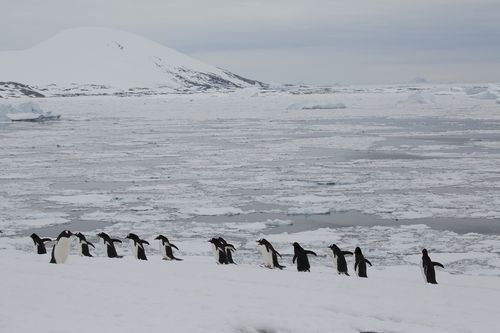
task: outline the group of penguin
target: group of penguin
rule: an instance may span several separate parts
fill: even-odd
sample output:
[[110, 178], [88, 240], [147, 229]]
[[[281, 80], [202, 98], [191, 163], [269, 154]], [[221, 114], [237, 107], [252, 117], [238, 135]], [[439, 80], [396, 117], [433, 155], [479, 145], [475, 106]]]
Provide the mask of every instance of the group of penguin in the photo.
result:
[[[50, 263], [59, 264], [65, 263], [70, 251], [71, 239], [74, 235], [78, 240], [80, 256], [92, 257], [89, 246], [96, 248], [82, 233], [73, 233], [68, 230], [63, 230], [55, 241], [52, 251]], [[349, 276], [346, 255], [355, 255], [354, 269], [358, 277], [367, 278], [367, 265], [372, 266], [371, 262], [365, 258], [360, 248], [356, 247], [354, 253], [349, 251], [342, 251], [335, 243], [328, 247], [333, 253], [333, 262], [338, 274]], [[208, 241], [212, 244], [215, 258], [218, 264], [234, 264], [233, 253], [236, 249], [233, 244], [228, 243], [223, 237], [213, 238]], [[279, 263], [278, 258], [282, 255], [264, 238], [257, 241], [260, 247], [265, 267], [273, 269], [277, 268], [281, 270], [286, 267]], [[296, 264], [298, 272], [309, 272], [311, 267], [308, 259], [308, 255], [318, 256], [314, 251], [304, 249], [299, 243], [293, 242], [294, 255], [291, 263]], [[426, 282], [437, 285], [435, 270], [435, 265], [444, 268], [443, 264], [431, 260], [426, 249], [423, 248], [421, 268]], [[144, 245], [151, 245], [134, 233], [129, 233], [125, 238], [129, 238], [135, 259], [147, 260], [145, 249]], [[174, 256], [173, 249], [179, 250], [167, 237], [160, 235], [154, 239], [160, 241], [163, 260], [183, 260]], [[96, 235], [102, 239], [106, 249], [107, 258], [122, 258], [117, 253], [114, 243], [123, 243], [118, 239], [111, 238], [108, 234], [102, 232]], [[47, 254], [45, 243], [50, 242], [51, 238], [41, 238], [34, 232], [31, 236], [38, 254]]]

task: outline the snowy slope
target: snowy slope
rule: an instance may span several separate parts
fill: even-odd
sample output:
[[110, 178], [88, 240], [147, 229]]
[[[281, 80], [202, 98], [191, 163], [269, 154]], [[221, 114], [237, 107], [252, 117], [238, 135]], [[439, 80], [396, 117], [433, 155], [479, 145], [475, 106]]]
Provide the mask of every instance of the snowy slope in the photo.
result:
[[78, 28], [63, 31], [51, 38], [27, 50], [0, 53], [0, 77], [2, 81], [11, 81], [38, 86], [43, 90], [56, 91], [60, 94], [92, 94], [96, 91], [113, 88], [129, 89], [140, 88], [167, 88], [177, 90], [191, 89], [202, 90], [217, 88], [231, 89], [259, 85], [256, 81], [246, 79], [226, 71], [206, 64], [155, 42], [134, 34], [105, 28]]
[[418, 268], [409, 266], [370, 270], [368, 279], [340, 276], [328, 267], [313, 267], [311, 273], [300, 273], [291, 268], [282, 271], [265, 269], [254, 265], [217, 266], [209, 257], [187, 257], [181, 262], [164, 262], [157, 256], [151, 256], [147, 262], [140, 262], [129, 257], [121, 259], [83, 258], [71, 254], [65, 265], [52, 265], [48, 263], [49, 256], [4, 250], [0, 258], [2, 269], [2, 300], [0, 304], [0, 324], [2, 332], [112, 332], [165, 332], [171, 330], [177, 332], [336, 332], [348, 333], [371, 332], [403, 332], [408, 333], [469, 332], [479, 333], [498, 332], [498, 301], [500, 294], [499, 278], [458, 276], [439, 274], [441, 285], [424, 284]]

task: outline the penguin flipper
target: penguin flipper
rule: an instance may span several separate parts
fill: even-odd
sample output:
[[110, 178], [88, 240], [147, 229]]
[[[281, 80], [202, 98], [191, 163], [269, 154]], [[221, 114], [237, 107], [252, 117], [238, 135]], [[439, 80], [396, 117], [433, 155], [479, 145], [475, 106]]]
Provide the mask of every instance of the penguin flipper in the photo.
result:
[[42, 239], [41, 240], [42, 244], [43, 243], [51, 241], [51, 239], [49, 238], [44, 238]]
[[140, 240], [141, 245], [142, 244], [145, 244], [150, 245], [150, 243], [144, 240]]
[[297, 255], [295, 253], [292, 261], [293, 265], [294, 264], [296, 259], [297, 259]]
[[87, 241], [87, 244], [93, 247], [94, 249], [95, 247], [93, 243], [92, 245], [92, 243]]
[[58, 264], [57, 263], [54, 256], [55, 246], [54, 246], [52, 250], [50, 263], [54, 264]]
[[177, 246], [176, 246], [172, 243], [170, 243], [171, 247], [175, 248], [175, 249], [179, 250]]
[[309, 250], [304, 251], [307, 253], [305, 254], [311, 254], [315, 256], [316, 256], [318, 255], [314, 252]]
[[369, 264], [371, 266], [372, 266], [371, 262], [367, 259], [365, 259], [365, 262]]
[[122, 243], [122, 241], [118, 239], [111, 239], [112, 242], [115, 243], [113, 242]]
[[440, 264], [442, 263], [437, 262], [433, 262], [432, 263], [434, 266], [438, 266], [444, 269], [445, 268], [444, 265]]
[[350, 251], [342, 251], [342, 254], [345, 255], [352, 255], [354, 254]]

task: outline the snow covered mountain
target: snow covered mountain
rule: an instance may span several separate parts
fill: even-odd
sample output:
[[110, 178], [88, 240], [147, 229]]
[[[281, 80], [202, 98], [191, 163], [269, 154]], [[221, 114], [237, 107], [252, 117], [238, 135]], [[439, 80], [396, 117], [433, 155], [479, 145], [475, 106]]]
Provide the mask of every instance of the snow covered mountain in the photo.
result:
[[[48, 96], [55, 95], [147, 94], [170, 92], [186, 92], [215, 89], [233, 89], [254, 86], [265, 86], [261, 82], [250, 80], [229, 72], [204, 63], [155, 42], [134, 34], [106, 28], [78, 28], [63, 31], [51, 38], [27, 50], [2, 52], [0, 56], [0, 80], [10, 83], [9, 88], [13, 88], [12, 82], [29, 86], [40, 94]], [[6, 88], [2, 84], [0, 88]]]

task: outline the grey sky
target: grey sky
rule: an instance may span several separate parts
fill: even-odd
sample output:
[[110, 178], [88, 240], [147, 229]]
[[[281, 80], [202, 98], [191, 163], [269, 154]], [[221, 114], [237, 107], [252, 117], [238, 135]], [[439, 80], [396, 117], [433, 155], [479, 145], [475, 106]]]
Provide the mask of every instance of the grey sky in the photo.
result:
[[233, 71], [238, 74], [268, 82], [303, 82], [320, 84], [339, 83], [378, 83], [405, 82], [416, 76], [422, 76], [433, 82], [500, 82], [500, 0], [420, 0], [416, 1], [394, 0], [251, 0], [40, 0], [0, 0], [0, 50], [23, 49], [52, 36], [60, 30], [80, 26], [106, 26], [137, 33], [207, 62]]

